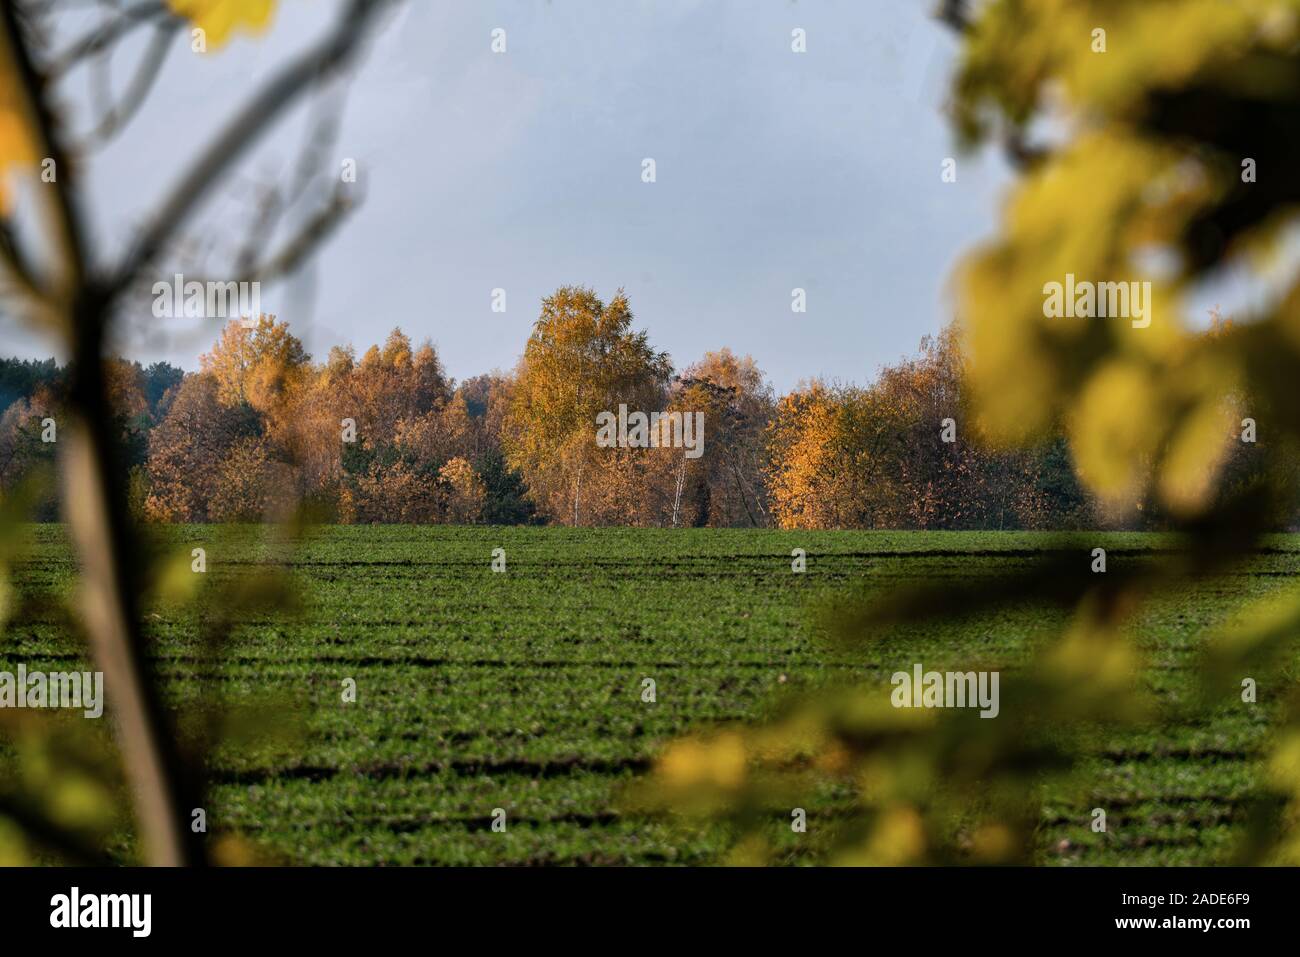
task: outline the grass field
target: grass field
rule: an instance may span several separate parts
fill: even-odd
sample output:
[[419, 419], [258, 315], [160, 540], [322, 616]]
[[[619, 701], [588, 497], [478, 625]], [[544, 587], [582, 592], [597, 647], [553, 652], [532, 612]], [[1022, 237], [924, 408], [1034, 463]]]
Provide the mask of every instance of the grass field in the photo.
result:
[[[326, 528], [288, 553], [255, 527], [168, 529], [177, 548], [206, 547], [209, 585], [288, 559], [303, 605], [295, 617], [259, 613], [245, 619], [215, 672], [196, 653], [196, 614], [161, 609], [150, 619], [160, 668], [175, 704], [193, 700], [205, 679], [235, 703], [269, 704], [275, 733], [260, 744], [226, 745], [214, 755], [209, 818], [213, 832], [238, 832], [279, 860], [321, 864], [704, 863], [714, 859], [728, 837], [719, 827], [692, 828], [624, 815], [617, 806], [618, 790], [645, 768], [659, 743], [685, 729], [761, 717], [786, 697], [828, 683], [876, 683], [887, 695], [889, 674], [917, 662], [936, 667], [990, 663], [1011, 671], [1054, 626], [1051, 613], [1029, 607], [852, 651], [827, 649], [809, 635], [807, 607], [845, 587], [874, 590], [1016, 567], [1048, 539], [1030, 534], [410, 527]], [[1044, 863], [1181, 864], [1221, 860], [1242, 818], [1270, 714], [1265, 694], [1257, 707], [1227, 708], [1212, 719], [1097, 739], [1082, 776], [1046, 801], [1040, 845]], [[1149, 665], [1144, 679], [1158, 700], [1170, 702], [1191, 692], [1195, 653], [1207, 630], [1248, 599], [1297, 583], [1300, 536], [1291, 536], [1223, 579], [1203, 582], [1148, 608], [1136, 633]], [[79, 649], [54, 620], [28, 619], [0, 639], [0, 669], [69, 667]], [[21, 590], [62, 594], [72, 585], [74, 565], [60, 527], [37, 526], [13, 580]], [[1152, 560], [1153, 535], [1090, 536], [1108, 547], [1114, 564]], [[808, 549], [808, 574], [791, 574], [789, 555], [795, 546]], [[1088, 810], [1108, 808], [1109, 833], [1090, 832]], [[809, 802], [810, 817], [843, 799], [828, 793]], [[491, 551], [505, 548], [508, 573], [490, 572]], [[641, 703], [641, 680], [656, 679], [657, 703]], [[497, 806], [509, 812], [506, 834], [488, 827]], [[358, 702], [341, 702], [342, 681], [356, 679]]]

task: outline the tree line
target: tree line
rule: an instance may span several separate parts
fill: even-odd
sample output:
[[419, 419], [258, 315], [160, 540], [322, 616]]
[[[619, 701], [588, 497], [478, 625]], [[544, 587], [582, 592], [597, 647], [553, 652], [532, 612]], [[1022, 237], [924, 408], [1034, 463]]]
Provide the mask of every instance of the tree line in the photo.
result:
[[[1160, 513], [1139, 501], [1123, 515], [1103, 508], [1079, 483], [1066, 441], [1060, 436], [1031, 449], [996, 451], [978, 441], [965, 413], [965, 367], [954, 328], [922, 340], [918, 354], [882, 369], [868, 386], [809, 380], [779, 398], [753, 359], [722, 347], [677, 372], [667, 354], [653, 349], [621, 290], [606, 304], [589, 288], [565, 286], [546, 298], [516, 367], [453, 382], [430, 342], [417, 346], [398, 328], [359, 357], [351, 346], [334, 346], [323, 362], [314, 362], [286, 323], [269, 316], [228, 323], [195, 372], [117, 358], [105, 361], [121, 456], [136, 517], [155, 522], [242, 522], [283, 519], [304, 506], [319, 521], [349, 523], [447, 523], [904, 529], [1068, 529], [1107, 526], [1160, 527]], [[38, 466], [54, 463], [56, 446], [43, 422], [58, 421], [69, 370], [52, 361], [0, 359], [0, 489], [10, 491]], [[602, 447], [595, 441], [597, 417], [622, 405], [645, 412], [703, 413], [703, 453], [692, 458], [681, 447]], [[1229, 459], [1229, 486], [1255, 481], [1262, 470], [1244, 445]], [[42, 490], [41, 518], [58, 518], [53, 487]]]

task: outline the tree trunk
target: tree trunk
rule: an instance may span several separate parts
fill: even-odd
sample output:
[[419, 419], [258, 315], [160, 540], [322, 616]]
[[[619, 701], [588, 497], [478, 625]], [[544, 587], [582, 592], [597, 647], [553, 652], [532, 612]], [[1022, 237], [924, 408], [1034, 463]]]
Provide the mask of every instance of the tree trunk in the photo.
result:
[[578, 527], [580, 523], [580, 495], [582, 479], [583, 464], [580, 458], [578, 465], [574, 488], [573, 509], [573, 523], [574, 527]]
[[684, 486], [686, 464], [685, 453], [683, 453], [683, 457], [679, 466], [675, 483], [675, 491], [672, 515], [672, 527], [676, 528], [679, 524], [680, 504]]

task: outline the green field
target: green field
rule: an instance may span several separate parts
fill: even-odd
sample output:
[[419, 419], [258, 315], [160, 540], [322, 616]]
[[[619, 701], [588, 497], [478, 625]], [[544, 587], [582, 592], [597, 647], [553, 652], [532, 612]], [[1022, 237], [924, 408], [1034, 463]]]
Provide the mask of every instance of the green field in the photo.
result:
[[[209, 819], [214, 833], [237, 832], [277, 860], [319, 864], [506, 864], [703, 863], [715, 859], [728, 837], [720, 827], [691, 827], [621, 814], [616, 795], [673, 734], [719, 722], [760, 719], [787, 697], [827, 683], [875, 683], [887, 695], [889, 674], [921, 661], [928, 667], [986, 662], [1011, 671], [1056, 624], [1043, 609], [1019, 609], [854, 650], [832, 650], [813, 638], [807, 609], [844, 588], [876, 590], [1018, 567], [1050, 539], [1021, 533], [907, 533], [427, 527], [339, 527], [322, 530], [290, 551], [259, 528], [192, 526], [167, 530], [173, 548], [206, 547], [209, 586], [287, 563], [303, 604], [298, 612], [247, 615], [215, 669], [199, 653], [197, 612], [160, 608], [149, 618], [156, 656], [174, 705], [192, 702], [202, 681], [236, 705], [268, 706], [265, 741], [222, 746], [212, 757]], [[1260, 706], [1225, 709], [1211, 719], [1098, 738], [1082, 775], [1046, 801], [1040, 844], [1044, 863], [1179, 864], [1214, 862], [1228, 850], [1243, 816], [1271, 713], [1262, 694]], [[1209, 629], [1245, 601], [1294, 584], [1300, 571], [1300, 536], [1289, 536], [1223, 578], [1199, 583], [1147, 607], [1136, 633], [1148, 661], [1144, 679], [1158, 700], [1171, 703], [1192, 691], [1195, 653]], [[55, 618], [28, 615], [0, 639], [0, 668], [66, 668], [79, 657], [77, 645]], [[12, 570], [15, 586], [30, 594], [66, 594], [75, 568], [60, 527], [36, 526], [25, 556]], [[1111, 563], [1153, 561], [1154, 535], [1091, 535], [1111, 550]], [[1090, 833], [1088, 809], [1108, 807], [1109, 833]], [[808, 574], [791, 574], [789, 555], [796, 546], [808, 550]], [[830, 793], [809, 798], [810, 819], [843, 799]], [[495, 547], [506, 549], [508, 573], [492, 574], [489, 561]], [[506, 834], [488, 827], [497, 806], [509, 812]], [[657, 703], [641, 703], [641, 680], [657, 681]], [[358, 702], [341, 702], [342, 681], [356, 679]], [[116, 852], [130, 853], [125, 828]]]

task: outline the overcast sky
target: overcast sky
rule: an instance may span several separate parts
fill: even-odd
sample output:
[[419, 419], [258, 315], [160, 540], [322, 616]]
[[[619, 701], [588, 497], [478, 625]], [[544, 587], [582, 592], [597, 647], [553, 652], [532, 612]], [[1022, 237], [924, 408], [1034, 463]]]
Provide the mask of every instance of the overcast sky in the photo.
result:
[[[341, 341], [363, 350], [398, 324], [415, 339], [431, 338], [455, 378], [514, 365], [545, 294], [562, 284], [590, 285], [605, 300], [624, 287], [640, 328], [681, 367], [722, 345], [753, 356], [781, 391], [812, 375], [864, 382], [948, 321], [950, 269], [962, 251], [992, 231], [1008, 174], [995, 153], [960, 159], [956, 184], [941, 183], [941, 162], [955, 150], [941, 109], [956, 44], [928, 15], [931, 3], [906, 0], [412, 0], [378, 38], [350, 89], [333, 165], [355, 158], [366, 201], [298, 282], [263, 289], [262, 308], [286, 320], [318, 358]], [[104, 249], [116, 251], [210, 135], [257, 83], [327, 27], [338, 6], [326, 0], [282, 0], [270, 32], [197, 57], [179, 37], [148, 104], [122, 136], [91, 160], [89, 199]], [[220, 248], [244, 235], [249, 184], [289, 175], [303, 138], [301, 110], [242, 165], [205, 212], [206, 236]], [[165, 358], [192, 370], [219, 324], [154, 320], [141, 296], [138, 324], [190, 334], [133, 338], [123, 350], [143, 361]], [[5, 321], [0, 352], [49, 355], [50, 345], [20, 335]], [[114, 77], [122, 85], [140, 45], [121, 50]], [[793, 288], [807, 289], [807, 313], [791, 312]], [[491, 312], [492, 289], [506, 289], [507, 313]], [[806, 30], [807, 53], [791, 52], [791, 30]], [[491, 52], [491, 32], [506, 30], [507, 53]], [[657, 182], [641, 182], [645, 157], [656, 162]], [[67, 89], [85, 101], [84, 78]]]

